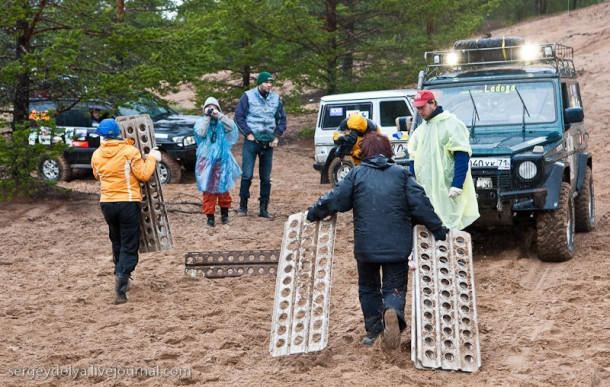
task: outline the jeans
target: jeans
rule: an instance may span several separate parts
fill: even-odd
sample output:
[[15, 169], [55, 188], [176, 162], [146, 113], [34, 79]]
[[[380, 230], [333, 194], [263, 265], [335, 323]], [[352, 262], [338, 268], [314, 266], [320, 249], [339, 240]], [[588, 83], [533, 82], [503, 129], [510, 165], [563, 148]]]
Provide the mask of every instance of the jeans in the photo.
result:
[[[383, 314], [386, 309], [393, 309], [397, 312], [400, 331], [403, 331], [406, 327], [404, 312], [406, 297], [408, 274], [408, 262], [373, 263], [357, 261], [358, 271], [359, 297], [364, 318], [366, 333], [378, 333], [383, 331]], [[380, 270], [382, 274], [381, 279]]]
[[250, 141], [245, 139], [243, 144], [242, 157], [242, 174], [239, 194], [241, 199], [247, 199], [251, 196], [249, 191], [251, 186], [256, 158], [258, 155], [259, 159], [260, 193], [259, 201], [268, 203], [271, 189], [271, 175], [273, 152], [273, 148], [269, 147], [269, 142], [264, 142]]
[[140, 202], [101, 202], [100, 204], [103, 215], [109, 227], [109, 236], [112, 244], [113, 258], [115, 266], [115, 275], [122, 277], [129, 277], [131, 273], [135, 268], [138, 262], [138, 255], [140, 235], [140, 216], [141, 206]]

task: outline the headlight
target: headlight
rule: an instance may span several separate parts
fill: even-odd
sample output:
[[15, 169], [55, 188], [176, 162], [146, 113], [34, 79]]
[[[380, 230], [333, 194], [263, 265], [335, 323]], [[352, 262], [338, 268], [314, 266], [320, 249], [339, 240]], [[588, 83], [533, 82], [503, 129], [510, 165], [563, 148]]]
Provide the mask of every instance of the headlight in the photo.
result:
[[476, 179], [476, 188], [479, 189], [487, 189], [485, 190], [493, 189], [493, 183], [492, 178], [488, 177], [480, 177]]
[[183, 140], [183, 146], [188, 146], [192, 145], [196, 143], [195, 138], [194, 136], [185, 136]]
[[450, 66], [454, 66], [458, 64], [459, 62], [459, 56], [457, 52], [449, 52], [446, 58], [446, 64]]
[[527, 44], [521, 47], [520, 56], [522, 60], [527, 61], [532, 61], [536, 60], [540, 58], [540, 47], [535, 45]]
[[172, 137], [172, 141], [178, 146], [182, 147], [183, 145], [183, 141], [185, 137], [186, 136], [175, 136], [177, 137]]
[[518, 169], [518, 173], [521, 178], [525, 180], [530, 180], [534, 178], [536, 176], [537, 172], [537, 167], [535, 163], [531, 161], [525, 161], [520, 164]]

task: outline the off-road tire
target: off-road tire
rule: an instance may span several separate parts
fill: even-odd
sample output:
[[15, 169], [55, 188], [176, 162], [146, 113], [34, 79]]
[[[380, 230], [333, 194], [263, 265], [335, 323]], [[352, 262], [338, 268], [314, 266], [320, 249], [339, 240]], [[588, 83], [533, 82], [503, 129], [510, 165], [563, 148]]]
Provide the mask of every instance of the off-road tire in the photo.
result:
[[327, 171], [328, 175], [328, 180], [334, 188], [347, 174], [350, 170], [354, 168], [354, 164], [352, 162], [342, 158], [334, 158], [331, 162]]
[[60, 155], [62, 156], [45, 156], [38, 166], [38, 171], [40, 176], [43, 180], [56, 182], [59, 181], [68, 181], [72, 178], [72, 173], [70, 164], [65, 157], [66, 156]]
[[553, 262], [561, 262], [566, 261], [572, 258], [575, 250], [574, 246], [575, 218], [574, 201], [569, 183], [563, 182], [560, 189], [559, 204], [556, 210], [542, 211], [537, 214], [537, 238], [538, 256], [542, 261]]
[[180, 182], [182, 173], [180, 163], [170, 157], [166, 152], [161, 152], [162, 158], [158, 165], [159, 179], [162, 184], [176, 184]]
[[594, 203], [594, 193], [592, 172], [591, 168], [587, 166], [586, 169], [582, 189], [574, 201], [575, 203], [575, 226], [577, 232], [588, 232], [593, 230], [595, 226]]

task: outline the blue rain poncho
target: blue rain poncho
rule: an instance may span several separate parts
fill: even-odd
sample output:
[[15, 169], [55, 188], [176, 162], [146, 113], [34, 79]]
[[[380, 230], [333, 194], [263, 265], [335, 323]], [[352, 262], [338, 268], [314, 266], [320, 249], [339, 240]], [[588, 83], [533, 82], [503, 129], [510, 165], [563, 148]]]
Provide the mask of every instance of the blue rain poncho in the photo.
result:
[[219, 119], [211, 118], [207, 116], [201, 118], [195, 123], [194, 130], [194, 134], [197, 145], [197, 160], [195, 168], [195, 175], [199, 191], [215, 194], [227, 192], [233, 188], [240, 177], [242, 172], [239, 165], [231, 153], [231, 149], [238, 139], [238, 129], [236, 124], [225, 115], [221, 115]]
[[424, 121], [413, 133], [408, 143], [408, 148], [410, 159], [414, 164], [414, 169], [417, 182], [422, 185], [436, 212], [447, 228], [461, 230], [475, 221], [479, 216], [476, 194], [471, 174], [469, 169], [464, 182], [462, 194], [453, 199], [449, 197], [455, 166], [453, 153], [457, 151], [462, 151], [472, 155], [469, 139], [469, 133], [467, 128], [454, 114], [444, 111], [428, 121]]

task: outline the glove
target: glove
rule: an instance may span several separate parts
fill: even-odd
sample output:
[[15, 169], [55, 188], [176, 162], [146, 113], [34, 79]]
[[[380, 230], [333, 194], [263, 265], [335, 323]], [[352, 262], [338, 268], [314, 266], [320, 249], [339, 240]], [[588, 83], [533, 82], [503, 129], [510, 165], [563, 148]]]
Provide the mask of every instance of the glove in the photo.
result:
[[445, 227], [443, 225], [440, 230], [434, 233], [433, 234], [434, 237], [436, 241], [445, 241], [447, 235], [450, 231], [451, 230]]
[[162, 158], [161, 153], [155, 146], [148, 154], [147, 157], [151, 157], [155, 158], [157, 162], [161, 161]]
[[462, 193], [462, 189], [454, 187], [451, 187], [449, 191], [449, 197], [453, 199], [461, 195]]
[[306, 218], [306, 219], [311, 222], [315, 222], [318, 220], [313, 211], [312, 207], [310, 207], [308, 208], [308, 212]]

